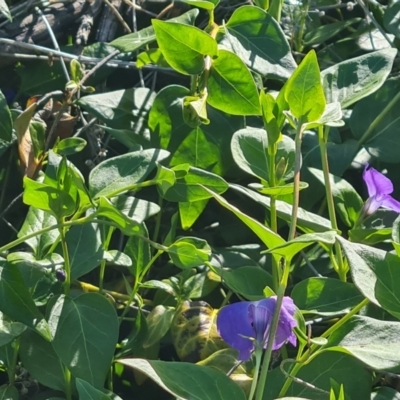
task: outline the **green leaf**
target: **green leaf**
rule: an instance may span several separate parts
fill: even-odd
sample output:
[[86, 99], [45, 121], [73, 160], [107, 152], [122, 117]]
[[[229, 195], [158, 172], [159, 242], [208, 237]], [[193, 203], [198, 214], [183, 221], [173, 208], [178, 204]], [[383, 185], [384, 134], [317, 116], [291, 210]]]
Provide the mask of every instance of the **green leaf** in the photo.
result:
[[118, 250], [110, 250], [108, 251], [104, 251], [103, 257], [107, 262], [110, 265], [128, 267], [126, 268], [131, 268], [132, 266], [132, 262], [131, 258], [122, 252]]
[[111, 137], [115, 139], [122, 144], [127, 147], [129, 151], [134, 151], [138, 145], [147, 148], [149, 145], [149, 135], [142, 132], [131, 129], [115, 129], [105, 126], [101, 126], [105, 131], [111, 135]]
[[289, 44], [284, 33], [277, 22], [266, 12], [257, 7], [246, 5], [236, 9], [225, 26], [227, 37], [221, 42], [224, 46], [232, 49], [234, 53], [246, 63], [247, 67], [261, 75], [281, 79], [288, 79], [297, 66], [293, 58]]
[[100, 230], [96, 224], [85, 223], [87, 224], [73, 226], [69, 229], [66, 235], [66, 238], [71, 266], [71, 279], [72, 281], [79, 278], [85, 274], [91, 271], [98, 266], [103, 258], [103, 247], [102, 249]]
[[133, 189], [136, 184], [144, 180], [152, 170], [156, 167], [156, 163], [168, 157], [169, 153], [165, 150], [151, 149], [129, 153], [106, 160], [99, 164], [90, 172], [89, 181], [90, 193], [94, 199], [102, 197], [112, 197], [127, 191]]
[[303, 314], [313, 314], [325, 316], [336, 316], [344, 314], [348, 312], [363, 300], [363, 297], [354, 285], [350, 283], [341, 281], [337, 279], [317, 277], [313, 277], [297, 283], [293, 290], [291, 296], [297, 307], [301, 310]]
[[[3, 400], [19, 400], [20, 398], [19, 393], [16, 387], [14, 386], [10, 386], [9, 384], [5, 384], [0, 387], [0, 399]], [[1, 1], [0, 4], [1, 6]]]
[[33, 150], [34, 158], [35, 160], [39, 160], [44, 153], [46, 133], [46, 125], [42, 122], [35, 121], [31, 121], [29, 125], [29, 133], [30, 133]]
[[[364, 203], [362, 199], [350, 183], [343, 179], [335, 175], [329, 174], [330, 185], [331, 185], [334, 202], [339, 215], [342, 220], [348, 227], [352, 227], [357, 220]], [[324, 176], [322, 171], [314, 168], [309, 168], [309, 171], [325, 186]]]
[[154, 203], [131, 196], [121, 195], [110, 200], [114, 207], [127, 217], [135, 221], [140, 224], [148, 218], [157, 214], [160, 212], [160, 206]]
[[371, 400], [400, 400], [400, 393], [396, 390], [390, 387], [386, 386], [380, 386], [382, 387], [377, 387], [371, 394]]
[[394, 2], [389, 4], [384, 13], [383, 21], [384, 25], [388, 32], [392, 33], [394, 35], [398, 38], [400, 35], [399, 23], [400, 15], [400, 7], [398, 3]]
[[[12, 134], [13, 124], [10, 110], [9, 110], [6, 99], [4, 95], [0, 89], [0, 140], [7, 142], [11, 142], [12, 138]], [[4, 0], [0, 0], [0, 12], [1, 10], [1, 2]]]
[[20, 336], [27, 328], [27, 326], [20, 322], [15, 322], [6, 317], [3, 313], [0, 313], [0, 347], [4, 346], [12, 342], [16, 338]]
[[[18, 234], [18, 238], [24, 237], [47, 227], [52, 226], [57, 224], [55, 217], [51, 214], [34, 207], [30, 207], [24, 222]], [[41, 256], [48, 247], [53, 244], [60, 234], [56, 228], [52, 230], [47, 232], [33, 237], [25, 241], [32, 249], [37, 257], [40, 258]]]
[[157, 164], [157, 174], [155, 178], [153, 179], [157, 181], [157, 186], [160, 192], [164, 195], [167, 191], [170, 188], [174, 185], [176, 181], [175, 172], [171, 169], [165, 167], [160, 164]]
[[320, 72], [315, 51], [311, 50], [306, 56], [286, 84], [285, 98], [290, 108], [292, 115], [298, 119], [301, 123], [317, 121], [322, 115], [325, 109], [326, 103], [321, 81]]
[[229, 210], [233, 213], [246, 225], [251, 229], [268, 248], [273, 248], [285, 243], [285, 240], [280, 236], [261, 223], [245, 214], [225, 200], [225, 199], [216, 193], [208, 189], [206, 189], [221, 205]]
[[148, 331], [146, 337], [146, 339], [143, 344], [143, 347], [150, 347], [161, 340], [169, 330], [175, 313], [175, 309], [170, 307], [166, 307], [162, 305], [157, 305], [148, 315], [146, 319], [147, 321]]
[[153, 18], [152, 24], [156, 34], [157, 42], [166, 60], [174, 69], [183, 74], [192, 75], [200, 74], [204, 68], [204, 56], [208, 55], [214, 58], [218, 55], [218, 49], [216, 41], [210, 35], [195, 27], [183, 24], [172, 22], [164, 22]]
[[122, 364], [140, 371], [150, 378], [163, 389], [174, 396], [183, 399], [194, 399], [225, 400], [229, 398], [237, 400], [245, 400], [245, 395], [241, 388], [221, 372], [209, 367], [201, 366], [188, 363], [158, 361], [139, 359], [123, 359], [117, 361]]
[[149, 126], [152, 131], [151, 141], [155, 146], [169, 150], [173, 154], [169, 166], [174, 166], [188, 162], [191, 166], [204, 169], [222, 176], [226, 174], [235, 174], [231, 153], [225, 150], [230, 143], [233, 132], [243, 127], [243, 118], [236, 116], [231, 116], [221, 112], [209, 106], [207, 108], [207, 114], [210, 120], [210, 124], [194, 128], [186, 124], [182, 112], [184, 100], [191, 92], [183, 86], [171, 85], [161, 90], [157, 95], [149, 115]]
[[[306, 364], [301, 367], [295, 377], [309, 384], [306, 386], [302, 383], [292, 382], [286, 394], [288, 398], [299, 396], [306, 399], [313, 399], [324, 400], [329, 397], [325, 394], [316, 392], [313, 386], [329, 392], [331, 385], [330, 380], [333, 379], [342, 384], [345, 388], [346, 395], [353, 399], [369, 399], [372, 385], [372, 379], [371, 372], [367, 370], [362, 363], [350, 355], [334, 351], [326, 351], [321, 353]], [[282, 372], [280, 368], [278, 367], [268, 373], [266, 385], [269, 389], [264, 392], [263, 400], [272, 400], [278, 398], [278, 394], [287, 378]], [[290, 362], [286, 362], [285, 368], [286, 372], [290, 366]]]
[[162, 67], [171, 68], [171, 67], [166, 61], [160, 48], [153, 48], [146, 51], [139, 54], [138, 54], [136, 62], [136, 66], [137, 68], [141, 68], [149, 64], [157, 65]]
[[63, 364], [58, 356], [55, 352], [51, 343], [47, 341], [33, 331], [28, 330], [21, 336], [20, 349], [19, 353], [23, 365], [37, 381], [46, 386], [55, 390], [59, 390], [63, 391], [65, 389], [64, 370]]
[[[116, 48], [122, 52], [127, 53], [132, 52], [142, 47], [155, 41], [156, 37], [154, 30], [152, 26], [151, 26], [127, 35], [125, 35], [120, 37], [111, 42], [110, 45]], [[194, 25], [195, 20], [199, 13], [199, 9], [192, 9], [185, 13], [184, 13], [178, 17], [169, 20], [170, 22], [174, 21], [189, 25]]]
[[[256, 190], [260, 193], [271, 196], [274, 195], [278, 197], [281, 196], [289, 195], [294, 193], [294, 186], [293, 182], [288, 184], [279, 186], [271, 187], [266, 187], [261, 184], [249, 184], [248, 186], [252, 189]], [[299, 191], [308, 188], [308, 183], [304, 182], [299, 182]]]
[[80, 400], [112, 400], [112, 397], [111, 397], [99, 390], [95, 388], [89, 383], [84, 380], [77, 378], [76, 381], [76, 385]]
[[221, 283], [221, 279], [218, 275], [211, 271], [206, 271], [193, 275], [187, 279], [182, 287], [183, 299], [198, 299], [203, 298], [208, 295]]
[[[242, 170], [267, 182], [270, 180], [269, 164], [268, 143], [267, 133], [262, 129], [248, 127], [238, 131], [233, 135], [231, 143], [231, 149], [233, 157], [236, 163]], [[283, 163], [284, 171], [279, 179], [288, 179], [292, 177], [294, 168], [295, 156], [295, 147], [293, 139], [285, 135], [280, 142], [277, 143], [277, 152], [275, 158], [275, 164]]]
[[179, 202], [179, 214], [181, 222], [182, 229], [186, 230], [191, 228], [192, 226], [199, 217], [202, 214], [208, 203], [208, 199], [192, 202]]
[[175, 185], [168, 190], [163, 196], [167, 201], [191, 202], [203, 200], [210, 198], [211, 196], [207, 189], [211, 189], [219, 194], [223, 193], [227, 190], [228, 186], [227, 182], [224, 179], [217, 175], [191, 166], [189, 172], [182, 178], [177, 180]]
[[53, 150], [57, 153], [63, 156], [66, 156], [75, 154], [83, 150], [85, 147], [87, 143], [84, 139], [77, 137], [73, 137], [71, 138], [67, 138], [60, 141]]
[[[132, 260], [132, 267], [131, 271], [133, 275], [137, 279], [143, 270], [149, 262], [151, 258], [151, 251], [149, 243], [140, 238], [135, 236], [129, 237], [124, 249], [124, 253], [126, 253]], [[148, 238], [148, 233], [146, 228], [144, 224], [142, 224], [142, 235]]]
[[327, 103], [339, 101], [343, 109], [348, 107], [354, 103], [379, 89], [383, 84], [388, 76], [392, 68], [393, 62], [397, 53], [396, 49], [390, 48], [377, 51], [336, 64], [327, 69], [323, 70], [321, 73], [325, 95]]
[[270, 144], [279, 142], [282, 138], [281, 130], [283, 125], [281, 122], [283, 113], [274, 97], [269, 93], [265, 93], [264, 91], [260, 91], [260, 101], [262, 112], [264, 126], [267, 132], [268, 140]]
[[[398, 79], [388, 79], [378, 91], [369, 97], [358, 102], [353, 109], [349, 122], [349, 125], [354, 136], [372, 156], [377, 158], [383, 162], [396, 163], [400, 161], [400, 156], [397, 147], [400, 142], [399, 127], [398, 121], [400, 117], [395, 106], [386, 111], [384, 117], [375, 122], [375, 120], [383, 111], [399, 92], [400, 88], [400, 80]], [[364, 135], [374, 121], [374, 126], [368, 137], [364, 137]]]
[[289, 261], [298, 253], [309, 246], [316, 243], [322, 243], [328, 245], [332, 245], [335, 243], [335, 239], [337, 235], [336, 231], [327, 231], [329, 232], [316, 233], [312, 233], [299, 236], [294, 239], [290, 241], [273, 248], [264, 252], [280, 255], [278, 256], [284, 257]]
[[11, 23], [12, 21], [12, 16], [10, 11], [5, 0], [0, 0], [0, 11]]
[[400, 322], [382, 321], [363, 316], [353, 316], [330, 335], [327, 347], [333, 347], [336, 351], [336, 346], [338, 346], [337, 351], [343, 351], [349, 353], [369, 367], [375, 370], [388, 370], [397, 371], [400, 366], [400, 351], [397, 350], [400, 336]]
[[171, 139], [171, 133], [175, 131], [187, 134], [187, 126], [183, 121], [182, 113], [183, 105], [183, 98], [190, 95], [190, 91], [185, 87], [177, 85], [170, 85], [160, 90], [155, 99], [149, 114], [149, 127], [155, 134], [154, 142], [163, 149], [167, 149]]
[[349, 264], [354, 284], [357, 286], [361, 293], [373, 303], [379, 306], [398, 318], [400, 317], [400, 277], [397, 272], [400, 267], [400, 260], [396, 255], [368, 246], [350, 242], [338, 236], [337, 239], [342, 247]]
[[21, 273], [26, 284], [31, 291], [32, 296], [34, 296], [35, 287], [36, 287], [40, 281], [51, 277], [47, 276], [60, 268], [64, 266], [64, 259], [59, 254], [55, 253], [48, 254], [42, 259], [37, 259], [32, 253], [18, 252], [13, 252], [8, 255], [7, 260], [10, 263], [15, 267], [17, 267]]
[[229, 289], [251, 301], [259, 300], [265, 298], [263, 291], [264, 291], [265, 287], [273, 287], [273, 280], [271, 275], [267, 272], [259, 267], [251, 266], [244, 266], [239, 268], [221, 272], [221, 276], [224, 282]]
[[120, 211], [105, 197], [101, 197], [98, 202], [98, 206], [96, 212], [96, 216], [102, 216], [107, 218], [116, 224], [121, 231], [126, 235], [130, 236], [136, 233], [141, 232], [141, 228], [140, 223], [131, 218], [130, 218]]
[[254, 80], [250, 72], [240, 58], [232, 52], [221, 49], [217, 59], [213, 60], [208, 79], [208, 95], [207, 102], [213, 107], [232, 115], [260, 115], [261, 111], [258, 93]]
[[118, 337], [118, 319], [114, 308], [106, 298], [96, 293], [85, 293], [72, 300], [62, 295], [55, 301], [50, 311], [49, 322], [52, 328], [53, 338], [52, 344], [58, 356], [76, 378], [81, 378], [97, 388], [102, 388], [110, 367]]
[[16, 97], [19, 98], [22, 94], [30, 96], [34, 96], [40, 93], [48, 93], [57, 90], [59, 90], [65, 86], [65, 76], [62, 68], [61, 63], [56, 62], [51, 65], [49, 63], [45, 63], [41, 60], [30, 60], [29, 63], [24, 64], [20, 64], [16, 67], [16, 71], [21, 80], [19, 85], [19, 89]]
[[133, 88], [135, 89], [118, 90], [105, 93], [89, 95], [83, 97], [77, 101], [78, 105], [98, 118], [112, 128], [117, 129], [131, 129], [136, 132], [147, 123], [147, 116], [155, 97], [155, 93], [147, 88]]
[[[332, 229], [330, 221], [324, 218], [300, 208], [298, 209], [298, 227], [305, 232], [323, 232]], [[270, 198], [262, 195], [254, 191], [235, 184], [230, 184], [230, 188], [250, 198], [265, 207], [270, 208]], [[278, 217], [290, 223], [292, 216], [292, 206], [284, 201], [277, 200], [276, 203]]]
[[328, 24], [319, 26], [315, 29], [309, 31], [305, 34], [304, 39], [304, 45], [311, 46], [317, 44], [321, 44], [326, 41], [332, 38], [338, 34], [342, 31], [355, 24], [361, 21], [361, 18], [352, 18], [342, 21], [335, 22]]
[[73, 59], [70, 63], [70, 73], [72, 81], [76, 82], [74, 83], [79, 83], [79, 82], [82, 78], [84, 74], [81, 64], [77, 60]]
[[4, 260], [0, 260], [0, 311], [2, 312], [14, 320], [22, 323], [35, 330], [47, 340], [51, 340], [51, 336], [48, 324], [36, 306], [19, 270]]
[[219, 4], [219, 0], [178, 0], [189, 5], [210, 11], [215, 9], [215, 7]]
[[58, 219], [63, 217], [72, 215], [74, 213], [76, 206], [74, 201], [68, 193], [56, 188], [33, 180], [25, 176], [24, 179], [24, 189], [23, 200], [25, 204], [41, 209], [41, 210], [50, 212]]
[[210, 247], [205, 240], [193, 237], [182, 237], [169, 246], [167, 251], [173, 263], [178, 267], [184, 269], [188, 269], [197, 267], [202, 265], [206, 262], [210, 261], [212, 252]]
[[304, 125], [304, 129], [310, 129], [315, 128], [319, 126], [324, 125], [332, 127], [340, 127], [346, 124], [342, 120], [343, 114], [341, 108], [340, 102], [335, 102], [333, 103], [328, 103], [322, 115], [317, 121], [308, 123]]

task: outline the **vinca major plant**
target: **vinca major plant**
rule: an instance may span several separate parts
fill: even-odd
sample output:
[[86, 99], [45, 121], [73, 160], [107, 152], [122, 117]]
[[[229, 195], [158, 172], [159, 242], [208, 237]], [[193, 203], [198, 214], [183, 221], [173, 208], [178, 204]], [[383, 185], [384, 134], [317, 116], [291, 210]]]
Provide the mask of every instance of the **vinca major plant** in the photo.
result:
[[[205, 400], [342, 399], [394, 399], [399, 393], [385, 381], [400, 373], [400, 205], [398, 110], [400, 80], [396, 74], [397, 40], [370, 50], [360, 38], [368, 28], [372, 36], [384, 32], [400, 38], [395, 22], [396, 4], [383, 7], [375, 28], [358, 16], [323, 25], [309, 1], [297, 4], [276, 0], [230, 5], [221, 20], [218, 0], [184, 0], [188, 10], [171, 19], [153, 18], [149, 26], [118, 38], [103, 47], [110, 59], [135, 60], [135, 68], [170, 77], [171, 82], [156, 90], [154, 85], [98, 92], [101, 85], [85, 86], [88, 77], [97, 78], [82, 61], [72, 60], [59, 108], [50, 126], [43, 120], [45, 99], [32, 97], [23, 109], [14, 109], [0, 93], [0, 154], [18, 155], [25, 213], [14, 236], [0, 243], [0, 397], [10, 399], [194, 399]], [[91, 163], [81, 163], [92, 140], [89, 126], [64, 137], [56, 132], [72, 110], [94, 120], [110, 148]], [[347, 40], [333, 41], [346, 29], [360, 42], [357, 54], [341, 52]], [[318, 5], [321, 10], [341, 10], [341, 5]], [[3, 193], [9, 181], [7, 173], [1, 175]], [[0, 216], [6, 207], [0, 195]], [[107, 64], [98, 69], [110, 73]]]

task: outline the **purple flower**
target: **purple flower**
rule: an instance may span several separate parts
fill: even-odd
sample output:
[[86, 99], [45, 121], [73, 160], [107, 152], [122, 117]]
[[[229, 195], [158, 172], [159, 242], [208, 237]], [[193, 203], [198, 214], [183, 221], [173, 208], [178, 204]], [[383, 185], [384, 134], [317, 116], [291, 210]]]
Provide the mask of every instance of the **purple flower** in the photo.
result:
[[[276, 305], [276, 295], [262, 300], [251, 302], [241, 302], [232, 304], [224, 307], [219, 311], [217, 319], [217, 328], [222, 339], [232, 347], [239, 351], [239, 360], [246, 361], [250, 359], [252, 351], [256, 348], [265, 348], [267, 344], [271, 324]], [[297, 324], [294, 318], [295, 308], [293, 301], [290, 297], [284, 297], [280, 314], [278, 326], [273, 345], [273, 350], [277, 350], [289, 341], [292, 345], [296, 346], [296, 337], [292, 330]]]
[[400, 213], [400, 202], [396, 200], [390, 195], [394, 191], [393, 185], [389, 178], [388, 178], [373, 168], [367, 163], [363, 173], [363, 178], [367, 186], [369, 197], [364, 206], [362, 212], [365, 215], [372, 215], [378, 208], [383, 207], [394, 211]]

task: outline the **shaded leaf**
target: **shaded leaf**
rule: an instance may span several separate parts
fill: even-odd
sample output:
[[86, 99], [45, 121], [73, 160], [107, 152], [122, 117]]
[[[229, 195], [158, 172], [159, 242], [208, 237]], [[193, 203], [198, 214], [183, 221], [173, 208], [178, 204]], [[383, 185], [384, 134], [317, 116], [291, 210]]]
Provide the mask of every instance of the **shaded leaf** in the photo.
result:
[[394, 59], [397, 53], [396, 49], [389, 48], [377, 51], [335, 64], [329, 68], [322, 71], [321, 76], [323, 80], [323, 85], [327, 103], [339, 101], [343, 109], [348, 107], [357, 101], [365, 97], [379, 89], [385, 81], [391, 70]]
[[225, 26], [227, 33], [227, 37], [220, 43], [230, 48], [243, 60], [250, 69], [264, 76], [286, 79], [288, 79], [297, 66], [293, 58], [289, 44], [284, 33], [278, 23], [266, 12], [257, 7], [245, 5], [236, 9]]
[[96, 388], [102, 388], [112, 360], [118, 337], [118, 319], [114, 308], [106, 298], [96, 293], [87, 293], [79, 296], [73, 300], [62, 295], [55, 301], [50, 311], [49, 322], [52, 328], [53, 339], [52, 344], [58, 356], [76, 378], [80, 378], [88, 382]]
[[340, 315], [348, 312], [363, 300], [363, 296], [361, 294], [353, 284], [335, 279], [327, 278], [312, 277], [298, 283], [293, 289], [291, 295], [297, 307], [301, 310], [303, 314], [308, 313], [320, 315]]
[[245, 396], [242, 390], [224, 374], [209, 367], [201, 366], [188, 363], [158, 361], [139, 359], [122, 359], [117, 362], [140, 371], [149, 377], [162, 388], [169, 393], [181, 400], [187, 400], [196, 398], [201, 399], [206, 398], [210, 400], [225, 400], [232, 397], [236, 400], [245, 400]]

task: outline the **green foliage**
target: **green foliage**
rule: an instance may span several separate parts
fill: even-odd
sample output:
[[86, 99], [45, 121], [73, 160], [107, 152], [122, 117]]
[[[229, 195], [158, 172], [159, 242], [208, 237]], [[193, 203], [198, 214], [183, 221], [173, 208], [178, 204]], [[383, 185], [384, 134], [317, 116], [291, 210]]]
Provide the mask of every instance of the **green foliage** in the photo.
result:
[[208, 87], [208, 95], [207, 102], [213, 107], [232, 115], [261, 115], [257, 89], [251, 73], [240, 58], [232, 52], [220, 49], [217, 60], [213, 61], [207, 83]]
[[155, 32], [158, 44], [166, 60], [174, 69], [183, 74], [192, 75], [201, 73], [204, 67], [204, 56], [207, 55], [213, 58], [218, 56], [217, 42], [211, 36], [197, 28], [183, 24], [164, 22], [154, 19], [152, 22]]
[[[118, 361], [122, 364], [140, 371], [150, 378], [172, 395], [187, 399], [191, 397], [196, 397], [201, 398], [204, 394], [205, 388], [211, 388], [207, 390], [207, 396], [213, 400], [223, 399], [227, 396], [233, 397], [238, 400], [244, 400], [245, 396], [242, 390], [228, 378], [224, 374], [209, 367], [202, 366], [198, 366], [188, 363], [168, 363], [161, 361], [151, 361], [140, 359], [125, 359]], [[183, 384], [181, 378], [183, 374], [188, 380]]]
[[318, 121], [323, 114], [326, 104], [320, 77], [320, 72], [316, 55], [314, 51], [310, 51], [288, 81], [285, 87], [285, 98], [289, 106], [291, 112], [293, 116], [303, 123], [308, 122], [313, 122]]
[[[59, 59], [49, 55], [49, 63], [25, 58], [14, 66], [3, 66], [0, 82], [0, 323], [0, 398], [108, 400], [163, 398], [224, 400], [315, 399], [374, 399], [397, 398], [392, 389], [375, 386], [385, 378], [383, 371], [399, 373], [400, 256], [398, 103], [400, 99], [397, 58], [399, 3], [367, 4], [376, 20], [361, 16], [356, 3], [354, 13], [328, 1], [312, 4], [262, 0], [243, 5], [212, 0], [182, 0], [165, 7], [157, 2], [135, 5], [134, 32], [112, 39], [111, 43], [83, 45], [81, 58], [69, 60], [67, 84]], [[232, 342], [224, 336], [220, 309], [242, 301], [229, 326]], [[24, 9], [9, 7], [0, 0], [1, 25], [8, 31], [6, 18], [23, 17]], [[280, 344], [288, 344], [282, 355], [276, 342], [266, 346], [276, 322]], [[241, 342], [256, 349], [240, 366]], [[366, 162], [374, 168], [372, 180], [362, 181]], [[280, 311], [273, 314], [263, 306], [273, 302], [276, 295]], [[103, 65], [97, 63], [105, 57], [111, 58]], [[258, 363], [262, 351], [264, 366]]]

